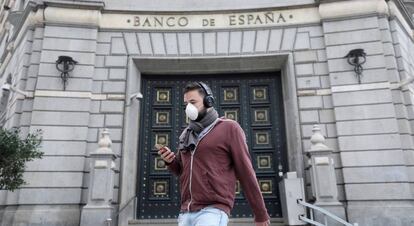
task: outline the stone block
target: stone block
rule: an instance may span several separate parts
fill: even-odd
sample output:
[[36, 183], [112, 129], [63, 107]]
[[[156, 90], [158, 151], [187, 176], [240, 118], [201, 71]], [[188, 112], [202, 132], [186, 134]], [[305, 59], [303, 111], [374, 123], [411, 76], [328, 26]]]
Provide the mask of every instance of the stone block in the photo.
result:
[[269, 34], [270, 30], [258, 30], [256, 34], [256, 40], [255, 49], [254, 51], [258, 53], [263, 52], [261, 53], [267, 52], [268, 45], [269, 41]]
[[230, 33], [228, 32], [222, 32], [220, 31], [216, 33], [217, 39], [217, 54], [220, 55], [226, 55], [228, 54], [229, 46], [229, 39]]
[[103, 81], [93, 81], [92, 86], [92, 93], [97, 94], [103, 93], [102, 92], [102, 87]]
[[124, 93], [125, 91], [125, 82], [123, 81], [104, 81], [103, 84], [103, 92], [106, 93]]
[[367, 119], [371, 119], [390, 118], [395, 117], [395, 113], [393, 107], [393, 105], [389, 103], [385, 104], [365, 105], [357, 106], [353, 106], [339, 107], [335, 108], [335, 116], [337, 120], [352, 120]]
[[[313, 130], [313, 125], [303, 125], [301, 126], [302, 132], [302, 137], [305, 138], [309, 138], [313, 135], [312, 128]], [[325, 124], [319, 124], [319, 125], [321, 129], [321, 133], [325, 135], [326, 137], [327, 133], [326, 126]]]
[[338, 138], [340, 149], [340, 151], [375, 150], [394, 149], [401, 149], [401, 143], [398, 134], [382, 134], [380, 135], [367, 135], [347, 136]]
[[403, 182], [408, 180], [405, 166], [382, 166], [380, 167], [368, 167], [348, 168], [346, 167], [342, 169], [344, 177], [344, 183], [375, 183], [388, 182], [386, 183], [393, 182]]
[[278, 30], [273, 29], [271, 30], [270, 31], [269, 42], [268, 47], [268, 51], [278, 51], [281, 49], [281, 45], [283, 37], [283, 30], [281, 29], [276, 29]]
[[115, 68], [111, 68], [110, 70], [109, 68], [109, 79], [118, 80], [125, 80], [126, 78], [126, 73], [127, 73], [126, 69]]
[[389, 89], [379, 89], [377, 90], [370, 90], [350, 92], [334, 93], [333, 92], [333, 97], [334, 105], [337, 106], [361, 105], [364, 104], [372, 104], [391, 103], [392, 101], [391, 93]]
[[58, 125], [79, 126], [83, 126], [88, 125], [89, 112], [62, 112], [40, 111], [33, 111], [32, 113], [32, 117], [31, 121], [32, 125]]
[[407, 109], [405, 105], [401, 104], [396, 104], [394, 103], [396, 118], [399, 119], [407, 119], [408, 117]]
[[[361, 79], [361, 84], [365, 84], [377, 82], [384, 82], [388, 81], [389, 77], [389, 73], [387, 70], [383, 69], [368, 69], [363, 71]], [[358, 79], [354, 71], [346, 71], [344, 72], [331, 72], [330, 75], [330, 79], [332, 86], [343, 85], [358, 84]]]
[[317, 50], [318, 61], [322, 62], [326, 62], [327, 60], [327, 54], [325, 49], [321, 50]]
[[387, 56], [391, 56], [395, 57], [394, 45], [391, 43], [383, 43], [384, 55]]
[[301, 96], [303, 97], [299, 97], [299, 108], [302, 109], [317, 109], [322, 108], [323, 104], [322, 97], [320, 96]]
[[296, 40], [294, 45], [294, 49], [297, 50], [310, 49], [311, 47], [309, 33], [305, 32], [306, 33], [297, 33], [296, 36]]
[[29, 162], [26, 163], [26, 172], [41, 171], [56, 171], [79, 172], [83, 172], [84, 168], [84, 157], [74, 156], [43, 156], [42, 159], [37, 159], [33, 161]]
[[149, 33], [137, 33], [138, 44], [140, 48], [142, 56], [143, 55], [153, 55], [152, 45], [151, 43], [151, 39]]
[[20, 119], [20, 126], [30, 126], [31, 124], [31, 120], [32, 116], [31, 112], [22, 112]]
[[329, 74], [328, 65], [327, 63], [323, 62], [321, 63], [314, 63], [314, 74], [317, 75], [327, 75]]
[[166, 55], [166, 52], [164, 42], [164, 38], [162, 33], [154, 32], [155, 33], [150, 33], [151, 42], [152, 46], [153, 54], [156, 55]]
[[108, 127], [122, 127], [123, 125], [123, 115], [119, 114], [107, 114], [105, 117], [105, 125]]
[[[178, 39], [178, 43], [179, 53], [182, 55], [191, 55], [190, 36], [190, 34], [188, 33], [178, 33], [177, 35]], [[226, 47], [226, 53], [227, 51], [228, 47], [227, 49]]]
[[32, 111], [33, 107], [33, 100], [29, 99], [25, 99], [27, 100], [23, 101], [22, 107], [22, 111]]
[[97, 43], [96, 50], [96, 54], [99, 55], [110, 55], [111, 49], [111, 44], [109, 43]]
[[[37, 77], [37, 75], [40, 74], [39, 67], [46, 65], [46, 64], [39, 65], [35, 65], [31, 64], [28, 68], [27, 76], [30, 77], [38, 78]], [[54, 63], [53, 65], [56, 71], [56, 67]], [[55, 73], [57, 72], [55, 71], [54, 71]], [[49, 71], [51, 71], [50, 69]]]
[[32, 51], [39, 51], [39, 52], [41, 51], [43, 47], [42, 48], [43, 44], [43, 40], [41, 39], [35, 39], [34, 41], [33, 39], [32, 47]]
[[96, 40], [88, 40], [70, 39], [64, 38], [66, 39], [58, 38], [49, 38], [45, 37], [43, 40], [43, 49], [46, 50], [59, 50], [63, 51], [84, 52], [90, 52], [95, 53], [97, 50]]
[[406, 150], [410, 150], [413, 149], [414, 146], [413, 141], [411, 134], [401, 134], [400, 137], [402, 148], [402, 149]]
[[95, 63], [94, 66], [98, 68], [106, 67], [105, 66], [105, 56], [96, 55], [95, 59]]
[[87, 141], [90, 142], [97, 143], [98, 141], [99, 132], [99, 128], [89, 128], [87, 134]]
[[86, 142], [82, 141], [52, 141], [44, 140], [41, 147], [41, 151], [43, 151], [45, 155], [52, 155], [69, 156], [73, 155], [77, 156], [81, 156], [85, 155], [86, 149]]
[[190, 39], [192, 54], [195, 55], [203, 55], [204, 53], [203, 42], [204, 42], [203, 38], [203, 34], [198, 32], [196, 33], [190, 33]]
[[214, 32], [206, 32], [205, 31], [203, 40], [204, 42], [204, 53], [207, 55], [215, 55], [216, 53], [216, 33]]
[[70, 39], [79, 39], [92, 40], [96, 40], [97, 38], [97, 29], [93, 28], [80, 28], [72, 27], [52, 26], [45, 26], [44, 31], [44, 36], [47, 37], [65, 38]]
[[326, 48], [327, 54], [328, 59], [332, 59], [343, 58], [348, 54], [350, 50], [362, 48], [368, 55], [374, 55], [383, 54], [384, 52], [383, 47], [384, 43], [377, 41], [373, 41], [375, 42], [362, 43], [350, 44], [333, 46], [329, 46]]
[[376, 183], [372, 184], [366, 183], [362, 183], [360, 184], [345, 184], [345, 189], [347, 196], [348, 200], [379, 200], [383, 201], [390, 200], [398, 200], [411, 199], [410, 189], [408, 183]]
[[379, 151], [373, 150], [375, 151], [358, 151], [354, 152], [350, 151], [345, 152], [341, 152], [341, 158], [343, 167], [352, 167], [373, 166], [401, 165], [404, 164], [405, 159], [402, 150], [383, 150]]
[[24, 180], [28, 183], [23, 187], [26, 188], [45, 187], [49, 188], [58, 187], [67, 187], [65, 188], [82, 187], [82, 182], [83, 172], [24, 172]]
[[[42, 27], [37, 27], [34, 29], [33, 38], [36, 39], [42, 39], [44, 36], [45, 32], [45, 28], [44, 28]], [[46, 28], [48, 29], [50, 29], [54, 27], [47, 26]]]
[[325, 49], [325, 42], [323, 37], [313, 37], [315, 38], [310, 38], [310, 45], [311, 49], [317, 50], [321, 49]]
[[72, 111], [81, 112], [85, 111], [89, 112], [90, 104], [90, 99], [74, 98], [67, 98], [47, 97], [36, 97], [34, 101], [33, 108], [33, 110], [39, 110], [60, 111]]
[[316, 26], [312, 26], [300, 27], [298, 28], [298, 32], [308, 32], [310, 35], [310, 37], [319, 37], [323, 36], [324, 32], [322, 28], [322, 26], [318, 26], [320, 25]]
[[[63, 226], [78, 226], [80, 219], [80, 206], [73, 203], [72, 200], [72, 204], [66, 205], [63, 201], [61, 205], [54, 204], [52, 205], [43, 204], [37, 205], [20, 205], [17, 207], [6, 207], [5, 213], [1, 223], [4, 225], [31, 225], [54, 226], [60, 225]], [[26, 189], [24, 195], [26, 196], [30, 195], [30, 189]], [[41, 195], [41, 190], [36, 189], [36, 195]], [[76, 194], [72, 192], [69, 192], [65, 195]]]
[[89, 127], [95, 127], [102, 128], [104, 125], [105, 115], [101, 114], [90, 114], [89, 121]]
[[[74, 52], [68, 52], [68, 51], [64, 54], [71, 57], [80, 64], [83, 65], [94, 65], [95, 61], [95, 53]], [[40, 62], [43, 63], [51, 63], [55, 64], [56, 61], [61, 54], [62, 56], [62, 51], [43, 50], [41, 56]]]
[[101, 106], [101, 112], [104, 113], [122, 113], [124, 109], [124, 101], [102, 101]]
[[326, 34], [325, 37], [326, 46], [331, 46], [338, 45], [355, 43], [368, 42], [377, 41], [381, 41], [381, 34], [379, 30], [380, 29], [367, 29], [365, 30], [360, 30], [344, 32]]
[[379, 28], [378, 18], [376, 17], [364, 17], [362, 18], [350, 19], [346, 19], [339, 21], [327, 21], [323, 23], [323, 29], [325, 33], [341, 32], [346, 31], [360, 30], [367, 29]]
[[98, 33], [98, 37], [97, 38], [98, 42], [103, 43], [110, 43], [112, 38], [115, 37], [122, 37], [122, 33], [120, 32], [102, 32], [102, 31]]
[[230, 34], [230, 39], [229, 54], [237, 54], [241, 52], [242, 38], [242, 32], [240, 31], [231, 31]]
[[381, 31], [382, 41], [385, 43], [392, 43], [393, 41], [392, 35], [390, 31], [388, 30], [381, 30], [380, 33]]
[[304, 51], [295, 51], [294, 54], [294, 59], [295, 63], [303, 63], [316, 62], [317, 60], [317, 52], [314, 50], [308, 50]]
[[407, 134], [411, 134], [411, 130], [409, 121], [406, 119], [398, 119], [397, 121], [398, 125], [398, 129], [399, 133]]
[[314, 75], [314, 70], [313, 65], [312, 63], [309, 63], [305, 64], [296, 64], [295, 67], [296, 74], [297, 76], [301, 76]]
[[385, 60], [386, 68], [389, 69], [398, 69], [398, 68], [397, 64], [395, 60], [395, 57], [391, 55], [392, 56], [385, 56]]
[[331, 87], [329, 76], [330, 75], [320, 75], [319, 78], [320, 76], [321, 83], [321, 87], [322, 89], [326, 89]]
[[347, 209], [348, 215], [350, 222], [356, 222], [360, 225], [391, 226], [389, 225], [398, 226], [408, 226], [414, 224], [414, 218], [411, 213], [414, 211], [414, 209], [408, 201], [391, 201], [387, 202], [375, 201], [370, 201], [366, 202], [360, 201], [352, 202], [354, 201], [348, 201], [348, 205]]
[[256, 32], [254, 31], [243, 31], [243, 35], [242, 52], [245, 53], [253, 53], [254, 51], [254, 47], [256, 36]]
[[[289, 50], [289, 51], [293, 49], [296, 38], [297, 29], [295, 28], [287, 28], [289, 29], [284, 29], [283, 37], [281, 46], [281, 50]], [[305, 45], [307, 45], [306, 42], [306, 40], [302, 40], [305, 41]], [[304, 39], [302, 34], [301, 39]], [[302, 45], [300, 46], [298, 46], [298, 48], [302, 47]], [[309, 40], [308, 38], [308, 42], [309, 44]], [[298, 42], [300, 42], [299, 40]]]
[[319, 110], [319, 115], [321, 124], [322, 123], [332, 123], [336, 121], [335, 119], [335, 115], [333, 109], [321, 109], [323, 110]]
[[[333, 59], [328, 61], [329, 71], [332, 72], [354, 71], [354, 67], [349, 64], [348, 63], [346, 58], [342, 58], [338, 59]], [[367, 56], [366, 58], [366, 62], [363, 67], [365, 71], [366, 70], [371, 69], [386, 68], [385, 59], [383, 55], [374, 55], [372, 56]]]
[[122, 141], [122, 128], [112, 128], [108, 131], [110, 132], [110, 137], [112, 141], [117, 142]]
[[319, 116], [318, 111], [314, 110], [311, 110], [307, 111], [300, 111], [300, 117], [301, 123], [319, 123]]
[[85, 141], [87, 137], [87, 127], [75, 126], [70, 127], [60, 126], [33, 126], [30, 128], [32, 133], [33, 132], [40, 128], [43, 132], [43, 139], [46, 140], [59, 140], [80, 141]]
[[[54, 77], [52, 76], [59, 77], [61, 72], [57, 71], [55, 63], [51, 64], [42, 63], [37, 67], [39, 68], [33, 68], [33, 72], [31, 72], [31, 74], [36, 76], [37, 78], [37, 74], [41, 75], [42, 76], [49, 76]], [[82, 65], [76, 65], [76, 66], [73, 71], [70, 72], [71, 79], [72, 78], [92, 78], [92, 77], [94, 73], [94, 66]], [[38, 69], [38, 71], [35, 70]]]
[[331, 95], [325, 95], [327, 96], [322, 96], [323, 104], [323, 108], [328, 109], [333, 108], [333, 104], [332, 97]]
[[177, 34], [175, 33], [164, 33], [165, 44], [166, 46], [166, 51], [167, 55], [178, 55], [177, 36]]
[[321, 86], [320, 80], [319, 76], [308, 76], [306, 77], [301, 77], [297, 78], [297, 89], [313, 89], [320, 88]]
[[337, 129], [335, 124], [333, 123], [328, 123], [330, 124], [326, 124], [326, 130], [327, 132], [326, 137], [337, 137]]
[[95, 73], [93, 79], [96, 80], [103, 81], [108, 80], [108, 78], [109, 70], [106, 68], [95, 68]]
[[[20, 205], [28, 204], [26, 205], [33, 204], [39, 204], [43, 205], [48, 204], [64, 204], [68, 205], [72, 204], [79, 205], [81, 198], [81, 188], [32, 188], [28, 189], [22, 188], [24, 189], [20, 189], [19, 200]], [[42, 215], [44, 218], [44, 213]]]
[[[39, 76], [37, 82], [36, 90], [41, 90], [59, 90], [57, 91], [63, 90], [63, 85], [62, 80], [61, 78], [53, 77], [47, 77]], [[90, 79], [78, 78], [69, 78], [66, 84], [66, 91], [91, 91], [92, 87], [92, 80]]]
[[100, 113], [101, 101], [97, 100], [92, 100], [90, 103], [90, 113]]
[[122, 37], [113, 37], [111, 41], [111, 55], [126, 55], [127, 53], [126, 46], [125, 48], [124, 38]]
[[108, 67], [126, 67], [127, 65], [127, 56], [105, 56], [105, 66]]
[[125, 43], [127, 51], [129, 54], [136, 55], [140, 54], [139, 45], [138, 47], [138, 42], [137, 38], [136, 33], [132, 32], [124, 32]]
[[[30, 63], [31, 65], [35, 64], [39, 64], [40, 63], [41, 53], [39, 52], [32, 52], [31, 55], [30, 59]], [[55, 62], [57, 59], [56, 57]]]
[[338, 135], [342, 136], [347, 135], [356, 135], [373, 134], [394, 133], [398, 133], [398, 125], [395, 119], [381, 119], [377, 120], [369, 120], [347, 121], [343, 121], [337, 122]]

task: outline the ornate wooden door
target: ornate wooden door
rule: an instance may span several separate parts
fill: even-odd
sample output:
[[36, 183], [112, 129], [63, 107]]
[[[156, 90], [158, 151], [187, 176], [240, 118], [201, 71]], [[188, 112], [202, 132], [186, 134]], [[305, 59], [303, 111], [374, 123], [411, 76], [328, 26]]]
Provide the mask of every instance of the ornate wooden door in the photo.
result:
[[[189, 81], [203, 81], [211, 87], [216, 100], [215, 107], [220, 115], [238, 121], [245, 132], [253, 164], [268, 211], [271, 217], [282, 217], [278, 187], [278, 183], [281, 179], [280, 175], [287, 169], [286, 160], [287, 152], [285, 142], [281, 80], [278, 72], [271, 73], [239, 74], [232, 74], [201, 76], [144, 76], [142, 89], [144, 96], [141, 107], [143, 114], [141, 120], [139, 158], [138, 199], [138, 219], [176, 218], [179, 212], [180, 200], [178, 181], [166, 168], [165, 164], [158, 155], [154, 145], [158, 143], [172, 147], [173, 151], [178, 145], [178, 138], [188, 122], [184, 112], [185, 106], [183, 102], [183, 89]], [[236, 200], [231, 217], [252, 217], [252, 212], [243, 194], [243, 190], [237, 182]]]

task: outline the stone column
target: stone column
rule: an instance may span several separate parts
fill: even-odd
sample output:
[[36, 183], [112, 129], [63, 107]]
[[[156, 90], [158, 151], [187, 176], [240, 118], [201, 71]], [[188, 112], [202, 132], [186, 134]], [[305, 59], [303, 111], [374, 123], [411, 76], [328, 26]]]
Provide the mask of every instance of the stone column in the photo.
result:
[[[314, 125], [313, 130], [313, 134], [311, 138], [311, 142], [312, 144], [310, 148], [307, 152], [309, 159], [309, 164], [311, 176], [311, 182], [312, 194], [316, 200], [314, 205], [321, 207], [341, 218], [346, 219], [344, 206], [338, 200], [337, 181], [334, 168], [335, 164], [332, 156], [333, 150], [325, 145], [325, 137], [322, 135], [321, 130], [318, 125]], [[319, 222], [324, 222], [323, 215], [318, 215], [315, 211], [315, 218]], [[333, 221], [328, 224], [331, 225], [336, 225]]]
[[87, 205], [83, 207], [81, 215], [81, 226], [87, 226], [91, 225], [98, 226], [108, 226], [108, 221], [112, 222], [113, 207], [110, 205], [113, 197], [114, 185], [113, 186], [115, 163], [116, 156], [112, 151], [111, 146], [112, 142], [109, 137], [109, 133], [105, 128], [99, 141], [99, 148], [90, 154], [90, 180], [88, 188], [89, 188]]

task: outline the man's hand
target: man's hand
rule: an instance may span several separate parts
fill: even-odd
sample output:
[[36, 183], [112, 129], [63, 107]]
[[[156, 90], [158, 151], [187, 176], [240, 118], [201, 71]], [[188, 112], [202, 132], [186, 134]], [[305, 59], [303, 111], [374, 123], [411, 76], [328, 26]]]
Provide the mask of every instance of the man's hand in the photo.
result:
[[158, 153], [162, 158], [165, 162], [170, 163], [174, 160], [175, 156], [175, 153], [171, 151], [168, 147], [164, 146], [159, 149]]
[[255, 226], [270, 226], [270, 221], [268, 220], [269, 221], [261, 222], [255, 222]]

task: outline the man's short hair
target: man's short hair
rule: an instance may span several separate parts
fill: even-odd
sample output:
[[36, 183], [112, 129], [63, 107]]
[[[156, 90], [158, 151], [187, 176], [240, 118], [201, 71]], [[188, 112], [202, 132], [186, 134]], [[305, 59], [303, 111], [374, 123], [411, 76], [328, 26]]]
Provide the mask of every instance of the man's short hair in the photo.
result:
[[203, 89], [199, 84], [198, 82], [190, 82], [188, 83], [187, 83], [184, 89], [184, 94], [190, 91], [197, 90], [198, 90], [198, 91], [203, 98], [206, 94]]

